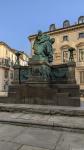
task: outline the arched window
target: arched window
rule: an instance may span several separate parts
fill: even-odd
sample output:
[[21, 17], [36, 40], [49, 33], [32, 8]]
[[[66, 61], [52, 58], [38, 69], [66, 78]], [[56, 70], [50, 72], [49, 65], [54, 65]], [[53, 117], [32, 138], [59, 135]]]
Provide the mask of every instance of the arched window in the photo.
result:
[[55, 24], [51, 24], [49, 28], [49, 31], [52, 31], [56, 29]]
[[78, 19], [78, 22], [79, 24], [84, 23], [84, 16], [80, 16]]
[[70, 26], [70, 24], [69, 20], [65, 20], [63, 23], [63, 28], [66, 28]]
[[80, 42], [80, 43], [76, 45], [78, 54], [78, 62], [84, 62], [84, 42]]

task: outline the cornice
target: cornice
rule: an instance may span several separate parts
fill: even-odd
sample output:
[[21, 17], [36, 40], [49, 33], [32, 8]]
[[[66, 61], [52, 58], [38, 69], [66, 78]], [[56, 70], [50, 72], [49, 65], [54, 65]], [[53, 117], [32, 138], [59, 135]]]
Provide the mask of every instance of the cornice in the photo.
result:
[[79, 47], [84, 46], [84, 42], [78, 42], [80, 43], [76, 44], [76, 47]]
[[[43, 32], [43, 34], [47, 34], [52, 35], [61, 33], [69, 31], [71, 31], [79, 29], [84, 28], [84, 23], [80, 24], [78, 24], [70, 26], [66, 28], [59, 28], [52, 31]], [[34, 39], [35, 39], [35, 38], [37, 34], [33, 34], [35, 35], [30, 35], [28, 38], [30, 41]]]
[[68, 45], [63, 45], [59, 48], [62, 49], [70, 48], [70, 45], [66, 44]]
[[[13, 49], [6, 43], [2, 41], [0, 41], [0, 45], [4, 45], [6, 47], [12, 52], [15, 54], [18, 50], [19, 51], [20, 50]], [[25, 56], [29, 58], [29, 56], [23, 51], [21, 51]]]

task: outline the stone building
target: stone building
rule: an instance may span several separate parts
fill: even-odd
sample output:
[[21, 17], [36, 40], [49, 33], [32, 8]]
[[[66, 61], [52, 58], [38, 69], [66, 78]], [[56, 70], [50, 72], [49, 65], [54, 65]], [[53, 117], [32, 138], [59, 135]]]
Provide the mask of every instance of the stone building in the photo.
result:
[[[10, 85], [14, 78], [14, 71], [13, 67], [16, 63], [17, 58], [16, 54], [17, 50], [10, 48], [6, 43], [2, 42], [0, 42], [0, 96], [4, 96], [7, 95], [8, 87]], [[29, 65], [28, 64], [28, 59], [29, 59], [28, 55], [23, 52], [22, 53], [20, 57], [20, 61], [19, 59], [20, 63], [20, 65], [25, 66]]]
[[[53, 64], [57, 64], [66, 63], [69, 61], [69, 53], [68, 48], [71, 47], [75, 48], [74, 55], [74, 61], [76, 62], [76, 66], [75, 73], [77, 84], [81, 85], [80, 86], [80, 89], [84, 89], [84, 16], [80, 16], [78, 19], [77, 23], [76, 23], [73, 25], [70, 24], [69, 20], [65, 20], [63, 23], [63, 27], [61, 28], [57, 28], [56, 29], [55, 24], [51, 24], [49, 28], [49, 31], [43, 33], [45, 34], [45, 33], [49, 35], [54, 38], [55, 38], [55, 43], [53, 45], [54, 50], [53, 55]], [[28, 37], [31, 43], [32, 51], [32, 56], [33, 54], [33, 45], [36, 35], [31, 35]]]

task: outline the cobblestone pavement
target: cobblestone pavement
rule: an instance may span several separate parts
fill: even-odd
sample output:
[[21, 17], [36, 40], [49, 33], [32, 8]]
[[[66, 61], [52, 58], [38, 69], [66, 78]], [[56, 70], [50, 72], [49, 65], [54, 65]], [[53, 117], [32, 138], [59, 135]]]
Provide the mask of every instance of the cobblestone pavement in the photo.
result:
[[84, 134], [68, 132], [58, 131], [49, 129], [45, 129], [29, 127], [25, 127], [12, 125], [0, 124], [0, 150], [84, 150]]

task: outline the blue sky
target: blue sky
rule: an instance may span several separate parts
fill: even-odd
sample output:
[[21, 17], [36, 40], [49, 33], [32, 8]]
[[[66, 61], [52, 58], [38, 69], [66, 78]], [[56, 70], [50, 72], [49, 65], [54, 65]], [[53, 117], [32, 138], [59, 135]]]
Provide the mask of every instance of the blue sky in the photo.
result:
[[84, 15], [84, 0], [0, 0], [0, 41], [4, 41], [5, 42], [12, 48], [13, 48], [24, 51], [29, 54], [31, 54], [30, 42], [28, 41], [27, 37], [30, 35], [37, 33], [38, 30], [47, 31], [49, 27], [50, 24], [55, 23], [57, 28], [58, 28], [62, 27], [63, 21], [66, 19], [70, 20], [71, 24], [73, 24], [76, 22], [77, 22], [79, 16]]

